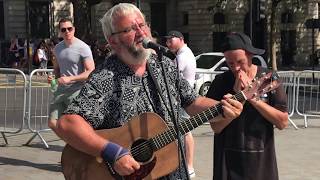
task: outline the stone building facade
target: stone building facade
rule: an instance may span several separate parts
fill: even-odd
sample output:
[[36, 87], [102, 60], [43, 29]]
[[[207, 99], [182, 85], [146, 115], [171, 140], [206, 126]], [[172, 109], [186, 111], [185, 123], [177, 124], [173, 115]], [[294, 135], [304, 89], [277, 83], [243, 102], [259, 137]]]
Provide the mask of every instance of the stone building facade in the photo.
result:
[[[226, 33], [232, 31], [237, 31], [248, 32], [249, 22], [248, 14], [249, 10], [247, 0], [139, 0], [135, 0], [145, 14], [147, 21], [150, 22], [152, 30], [157, 31], [162, 37], [168, 31], [175, 29], [180, 31], [184, 34], [189, 45], [195, 54], [213, 51], [219, 51], [221, 42]], [[309, 65], [309, 55], [313, 52], [320, 48], [320, 43], [319, 28], [310, 29], [305, 26], [305, 22], [310, 18], [319, 19], [320, 9], [320, 0], [282, 0], [276, 8], [276, 17], [275, 22], [277, 53], [277, 60], [284, 65]], [[58, 35], [57, 26], [58, 22], [61, 17], [69, 17], [73, 18], [73, 5], [67, 0], [29, 0], [30, 34], [30, 38], [49, 38]], [[26, 7], [25, 0], [0, 0], [0, 40], [9, 40], [12, 36], [17, 35], [22, 38], [26, 38]], [[253, 29], [253, 41], [256, 46], [268, 49], [270, 13], [271, 0], [267, 0], [267, 20], [254, 22]], [[99, 20], [108, 8], [119, 1], [115, 0], [103, 0], [100, 4], [96, 5], [92, 8], [92, 22], [93, 32], [99, 40], [103, 41]]]

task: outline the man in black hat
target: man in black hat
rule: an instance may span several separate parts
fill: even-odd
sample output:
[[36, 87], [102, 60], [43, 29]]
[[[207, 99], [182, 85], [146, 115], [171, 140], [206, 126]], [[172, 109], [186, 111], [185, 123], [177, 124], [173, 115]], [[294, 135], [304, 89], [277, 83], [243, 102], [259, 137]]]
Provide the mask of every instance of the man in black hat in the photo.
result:
[[[214, 140], [214, 180], [278, 180], [278, 174], [275, 151], [274, 140], [274, 126], [280, 130], [284, 128], [288, 125], [288, 119], [286, 95], [281, 85], [273, 92], [264, 94], [258, 99], [251, 99], [246, 101], [242, 112], [238, 118], [228, 121], [222, 121], [211, 123], [211, 127], [215, 133]], [[233, 94], [242, 90], [256, 77], [260, 77], [263, 72], [269, 72], [268, 69], [252, 64], [252, 59], [253, 55], [262, 55], [264, 50], [255, 48], [252, 46], [250, 38], [242, 33], [234, 32], [227, 35], [225, 41], [222, 45], [223, 52], [230, 70], [216, 76], [207, 93], [207, 97], [219, 100], [227, 93]]]

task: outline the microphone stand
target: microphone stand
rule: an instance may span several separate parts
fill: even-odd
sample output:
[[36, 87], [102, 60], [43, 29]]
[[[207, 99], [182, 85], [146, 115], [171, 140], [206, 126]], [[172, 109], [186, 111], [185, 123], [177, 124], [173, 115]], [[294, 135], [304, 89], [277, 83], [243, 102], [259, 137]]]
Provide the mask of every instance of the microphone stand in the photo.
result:
[[[160, 62], [162, 69], [162, 71], [161, 71], [164, 78], [164, 82], [166, 87], [166, 89], [168, 96], [169, 104], [172, 112], [168, 111], [168, 112], [171, 117], [174, 127], [176, 134], [176, 138], [178, 142], [178, 152], [180, 151], [182, 159], [184, 169], [186, 174], [187, 180], [191, 180], [190, 179], [186, 162], [185, 155], [182, 144], [181, 140], [180, 135], [181, 134], [178, 126], [178, 119], [177, 114], [181, 113], [180, 112], [179, 107], [178, 112], [179, 113], [174, 113], [173, 110], [173, 105], [172, 98], [171, 94], [169, 90], [169, 85], [164, 69], [163, 60], [162, 62], [163, 52], [159, 50], [157, 50], [157, 57], [159, 62]], [[179, 73], [178, 71], [178, 75], [179, 77]], [[179, 167], [180, 170], [180, 165]], [[180, 160], [179, 163], [180, 164]]]

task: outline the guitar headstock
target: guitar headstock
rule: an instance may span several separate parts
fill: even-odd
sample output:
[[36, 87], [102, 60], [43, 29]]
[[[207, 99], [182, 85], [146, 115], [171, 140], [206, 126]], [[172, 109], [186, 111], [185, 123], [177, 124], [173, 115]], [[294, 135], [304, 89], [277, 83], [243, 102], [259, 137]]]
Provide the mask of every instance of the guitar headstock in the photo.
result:
[[277, 88], [281, 83], [279, 79], [279, 75], [273, 72], [271, 72], [267, 74], [263, 73], [261, 77], [257, 79], [255, 78], [242, 92], [246, 98], [247, 99], [259, 98], [262, 95]]

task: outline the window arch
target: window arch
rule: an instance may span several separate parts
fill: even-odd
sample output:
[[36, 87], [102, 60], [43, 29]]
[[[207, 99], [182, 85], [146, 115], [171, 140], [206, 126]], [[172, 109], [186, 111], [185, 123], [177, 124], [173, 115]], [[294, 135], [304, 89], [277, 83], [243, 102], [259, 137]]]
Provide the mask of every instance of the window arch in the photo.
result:
[[[281, 30], [280, 39], [281, 41], [280, 46], [281, 58], [282, 66], [290, 66], [295, 64], [294, 57], [296, 55], [297, 45], [296, 39], [297, 33], [295, 29], [283, 29], [285, 30]], [[292, 10], [285, 10], [281, 15], [281, 23], [283, 24], [294, 23], [293, 17], [294, 15]]]
[[226, 24], [225, 17], [224, 13], [218, 12], [213, 15], [213, 24], [217, 25], [218, 27], [219, 28], [215, 30], [217, 31], [212, 32], [212, 50], [216, 52], [218, 52], [222, 50], [221, 48], [221, 44], [222, 44], [226, 35], [226, 31], [225, 33], [223, 29], [220, 29], [220, 25]]

